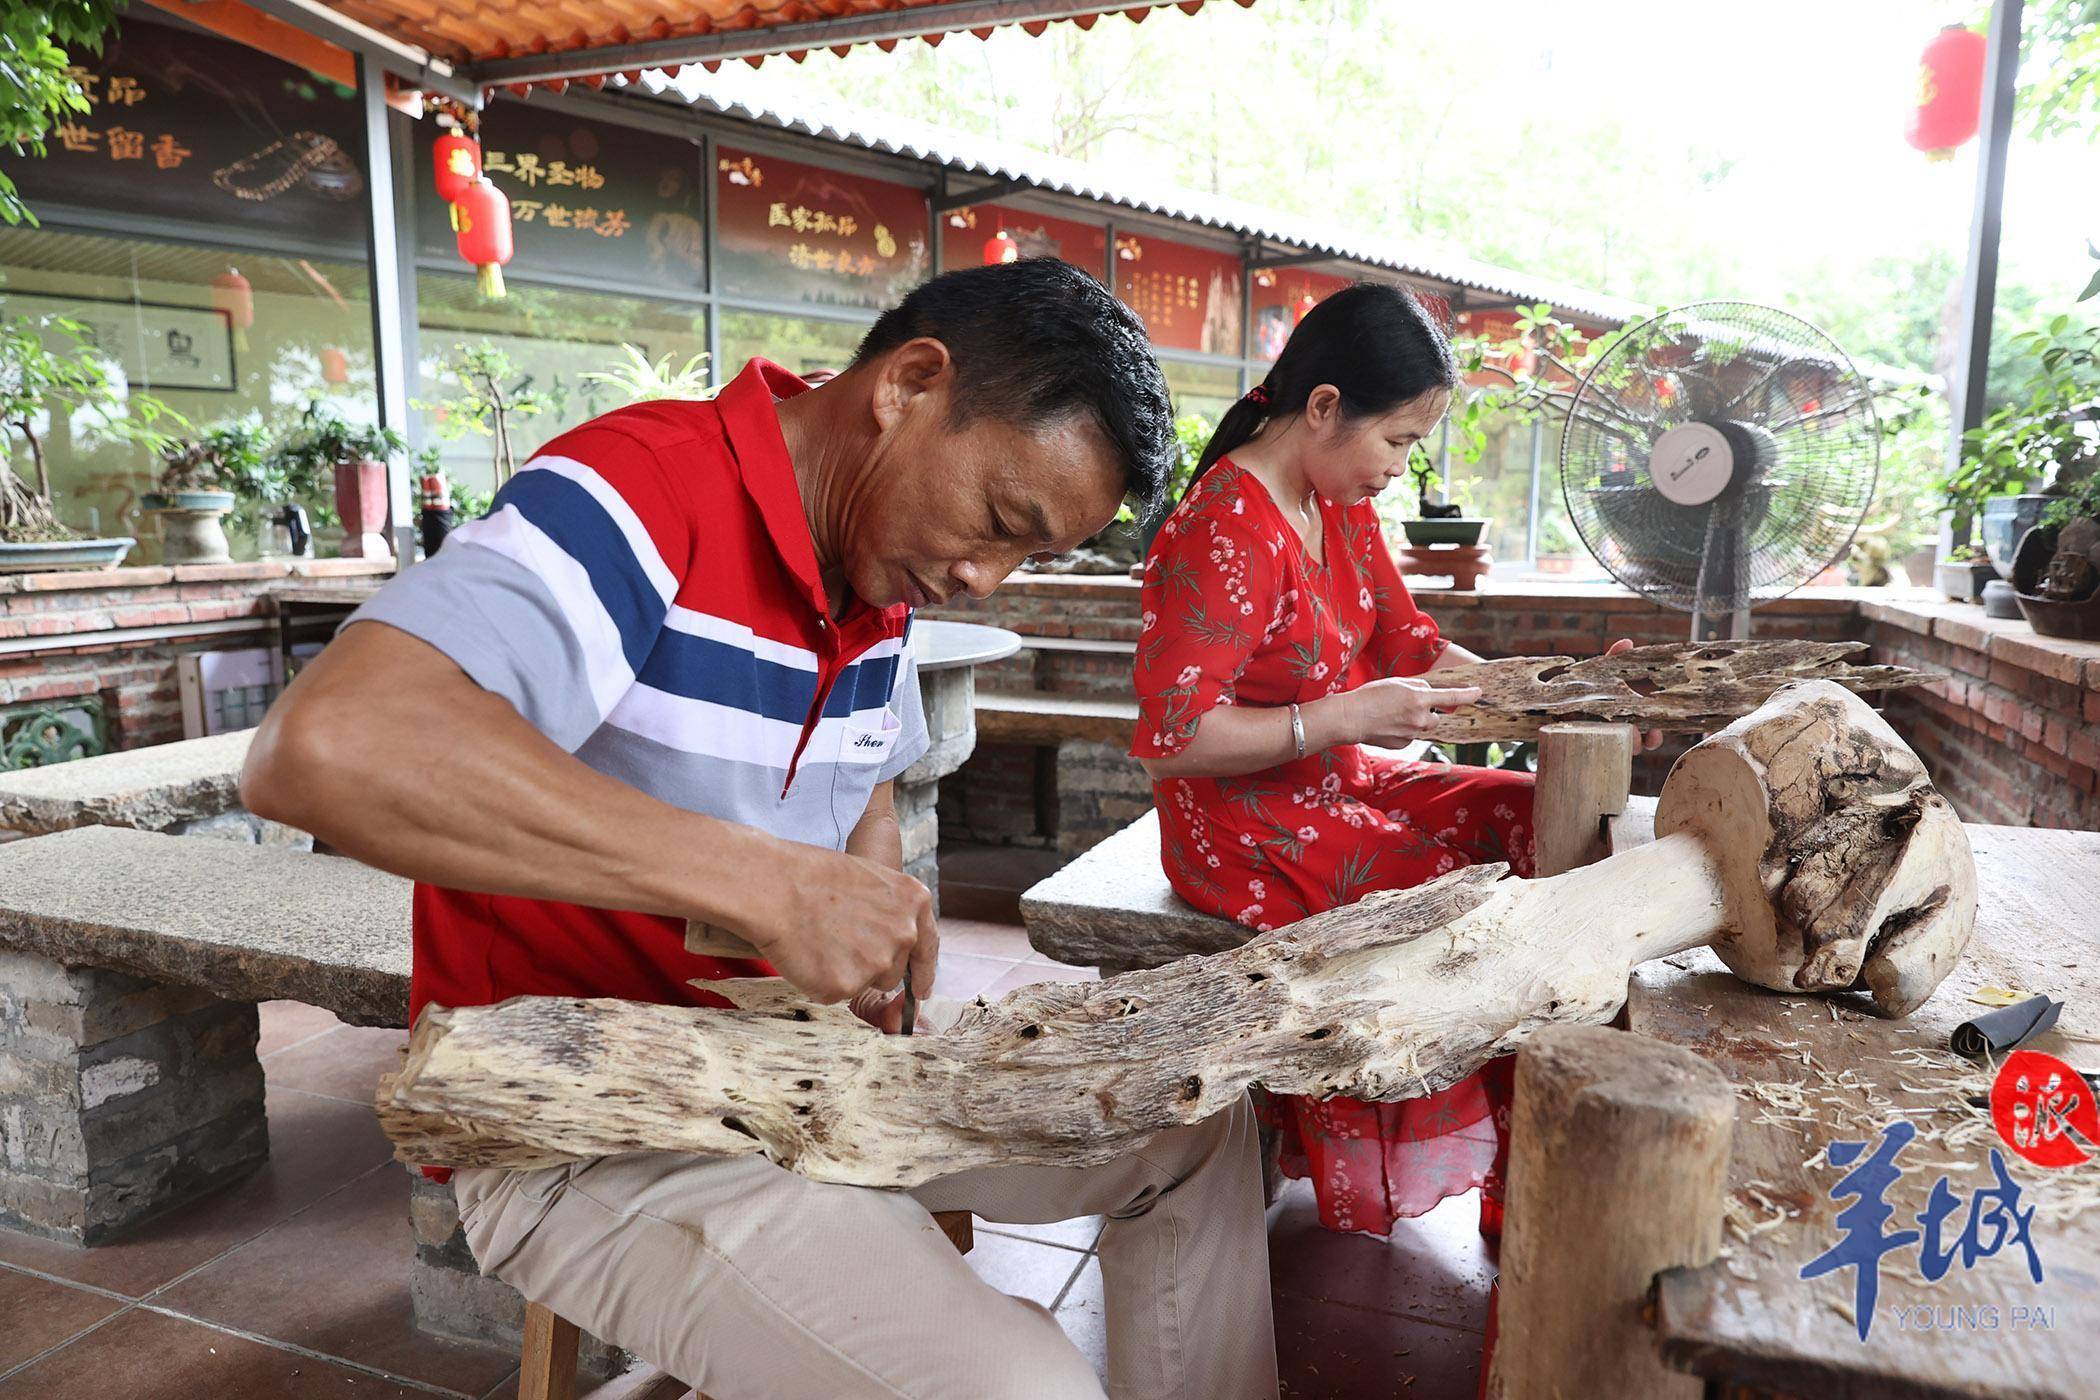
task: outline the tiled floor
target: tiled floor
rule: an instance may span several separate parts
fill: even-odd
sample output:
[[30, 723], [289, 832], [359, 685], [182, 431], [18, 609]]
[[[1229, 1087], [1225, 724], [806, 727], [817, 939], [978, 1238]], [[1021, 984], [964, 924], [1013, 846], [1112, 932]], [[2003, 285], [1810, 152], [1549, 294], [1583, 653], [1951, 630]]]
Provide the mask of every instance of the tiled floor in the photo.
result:
[[[349, 1027], [314, 1009], [282, 1002], [263, 1007], [262, 1036], [272, 1153], [269, 1165], [230, 1189], [157, 1220], [121, 1243], [84, 1252], [0, 1231], [0, 1400], [278, 1400], [279, 1396], [505, 1398], [516, 1394], [515, 1356], [430, 1339], [415, 1330], [407, 1290], [407, 1183], [368, 1107], [375, 1076], [393, 1065], [402, 1034]], [[1291, 1400], [1471, 1400], [1476, 1388], [1490, 1258], [1478, 1233], [1476, 1197], [1455, 1198], [1382, 1241], [1321, 1230], [1307, 1187], [1294, 1182], [1271, 1211], [1270, 1240], [1283, 1394]], [[1098, 1368], [1106, 1363], [1096, 1220], [1037, 1227], [979, 1225], [971, 1264], [993, 1286], [1048, 1306]], [[1000, 995], [1028, 982], [1093, 976], [1033, 955], [1017, 927], [947, 918], [936, 996]]]

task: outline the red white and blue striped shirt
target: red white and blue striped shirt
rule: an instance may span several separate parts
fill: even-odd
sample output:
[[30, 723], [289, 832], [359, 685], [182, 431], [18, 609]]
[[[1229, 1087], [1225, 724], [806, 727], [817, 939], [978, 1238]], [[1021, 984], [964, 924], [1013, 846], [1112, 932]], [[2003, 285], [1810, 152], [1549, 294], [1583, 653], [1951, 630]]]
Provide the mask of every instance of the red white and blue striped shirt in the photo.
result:
[[[673, 805], [807, 843], [841, 850], [878, 784], [901, 775], [929, 746], [909, 645], [910, 610], [853, 603], [841, 618], [830, 617], [801, 498], [774, 404], [809, 387], [777, 366], [755, 359], [714, 401], [641, 403], [592, 420], [550, 442], [498, 492], [489, 515], [454, 532], [438, 555], [398, 576], [349, 620], [386, 622], [439, 648], [481, 686], [510, 700], [532, 725], [589, 765]], [[667, 1003], [707, 1004], [688, 979], [761, 974], [765, 968], [686, 954], [681, 924], [671, 918], [418, 885], [415, 898], [412, 1016], [425, 1004], [484, 1005], [518, 995], [598, 996]]]

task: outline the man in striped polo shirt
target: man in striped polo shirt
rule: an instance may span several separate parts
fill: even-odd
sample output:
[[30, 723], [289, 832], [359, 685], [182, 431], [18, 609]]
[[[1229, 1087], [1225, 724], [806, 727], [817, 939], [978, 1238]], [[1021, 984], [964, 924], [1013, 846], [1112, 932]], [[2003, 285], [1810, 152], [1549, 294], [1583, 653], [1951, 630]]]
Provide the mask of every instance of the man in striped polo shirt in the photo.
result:
[[[913, 608], [991, 590], [1028, 557], [1070, 549], [1105, 525], [1125, 495], [1156, 511], [1174, 450], [1168, 392], [1139, 320], [1084, 272], [1047, 260], [953, 272], [919, 287], [873, 326], [849, 368], [819, 389], [755, 360], [712, 401], [636, 404], [550, 441], [441, 552], [384, 587], [287, 691], [257, 736], [241, 786], [248, 807], [415, 881], [412, 1012], [543, 994], [717, 1005], [691, 979], [770, 973], [895, 1029], [901, 981], [933, 991], [938, 939], [927, 890], [904, 874], [890, 785], [928, 746], [909, 642]], [[1099, 1247], [1116, 1400], [1274, 1400], [1276, 1384], [1260, 1171], [1245, 1103], [1097, 1169], [988, 1168], [898, 1193], [812, 1183], [756, 1157], [728, 1160], [645, 1152], [541, 1171], [460, 1170], [454, 1183], [468, 1240], [481, 1269], [720, 1399], [1101, 1397], [1101, 1382], [1045, 1309], [987, 1286], [945, 1242], [927, 1212], [960, 1209], [996, 1223], [1109, 1216]], [[687, 918], [741, 933], [766, 963], [725, 962], [684, 952]]]

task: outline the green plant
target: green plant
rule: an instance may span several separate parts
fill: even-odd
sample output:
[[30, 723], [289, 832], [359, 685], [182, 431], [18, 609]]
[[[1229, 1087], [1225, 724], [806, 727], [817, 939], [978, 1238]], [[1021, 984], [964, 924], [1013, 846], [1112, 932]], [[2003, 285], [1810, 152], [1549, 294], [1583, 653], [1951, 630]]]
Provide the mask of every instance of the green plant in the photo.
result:
[[[170, 441], [165, 425], [188, 426], [180, 414], [150, 394], [121, 392], [103, 355], [84, 341], [80, 325], [66, 318], [19, 316], [0, 323], [0, 433], [5, 433], [7, 453], [0, 461], [0, 540], [19, 542], [52, 541], [76, 537], [55, 515], [43, 439], [61, 413], [73, 416], [75, 424], [107, 440], [135, 443], [157, 453]], [[12, 465], [17, 441], [28, 451], [35, 484], [24, 481]], [[45, 340], [46, 331], [54, 331], [72, 342], [70, 350], [53, 352]]]
[[194, 435], [178, 439], [163, 447], [157, 489], [164, 493], [205, 490], [222, 490], [248, 495], [255, 481], [262, 475], [269, 452], [269, 435], [258, 419], [251, 416], [211, 425]]
[[1988, 555], [1982, 546], [1972, 543], [1958, 546], [1948, 552], [1946, 562], [1955, 564], [1972, 565], [1988, 562]]
[[256, 485], [270, 500], [299, 501], [307, 505], [317, 525], [337, 523], [332, 500], [333, 471], [336, 466], [367, 460], [385, 461], [406, 450], [403, 438], [391, 429], [349, 422], [321, 401], [314, 401], [303, 411], [296, 427], [282, 437], [258, 473]]
[[540, 413], [552, 407], [548, 393], [531, 388], [507, 353], [489, 341], [477, 345], [455, 344], [451, 353], [438, 361], [437, 374], [460, 385], [459, 394], [434, 403], [416, 401], [416, 407], [437, 413], [437, 432], [442, 439], [450, 442], [471, 434], [491, 439], [495, 483], [498, 489], [515, 473], [515, 455], [511, 440], [511, 419]]
[[2013, 337], [2016, 346], [2035, 357], [2038, 367], [2025, 384], [2026, 399], [2001, 407], [1965, 436], [1962, 461], [1944, 482], [1949, 504], [1973, 517], [1987, 497], [2018, 490], [2035, 478], [2073, 480], [2100, 465], [2100, 441], [2079, 417], [2100, 401], [2100, 324], [2079, 325], [2070, 314], [2062, 314], [2042, 328]]
[[695, 353], [680, 368], [672, 369], [672, 358], [669, 353], [652, 363], [636, 345], [623, 343], [621, 349], [626, 359], [606, 371], [586, 371], [581, 376], [584, 380], [605, 385], [626, 395], [630, 402], [666, 399], [710, 399], [718, 391], [710, 384], [709, 357], [705, 352]]
[[2045, 509], [2040, 518], [2040, 523], [2043, 528], [2059, 529], [2075, 519], [2084, 518], [2100, 520], [2100, 472], [2095, 472], [2081, 478], [2070, 486], [2064, 495]]
[[[122, 0], [53, 0], [49, 3], [15, 3], [0, 8], [0, 142], [17, 153], [45, 154], [44, 138], [56, 119], [90, 112], [93, 104], [74, 77], [79, 52], [99, 53]], [[11, 225], [38, 222], [19, 196], [12, 180], [0, 171], [0, 219]]]

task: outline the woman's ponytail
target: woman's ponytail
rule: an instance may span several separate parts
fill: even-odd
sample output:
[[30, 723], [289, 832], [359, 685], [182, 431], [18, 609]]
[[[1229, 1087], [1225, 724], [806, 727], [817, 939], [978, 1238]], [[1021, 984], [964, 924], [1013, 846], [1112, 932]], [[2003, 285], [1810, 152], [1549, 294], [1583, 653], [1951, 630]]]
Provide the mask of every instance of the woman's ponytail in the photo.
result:
[[1459, 381], [1458, 365], [1447, 335], [1413, 293], [1390, 284], [1356, 283], [1314, 306], [1301, 320], [1264, 381], [1233, 404], [1222, 417], [1200, 457], [1190, 488], [1219, 460], [1252, 440], [1270, 419], [1302, 412], [1312, 393], [1324, 383], [1338, 390], [1345, 419], [1386, 413], [1434, 389], [1454, 390]]

